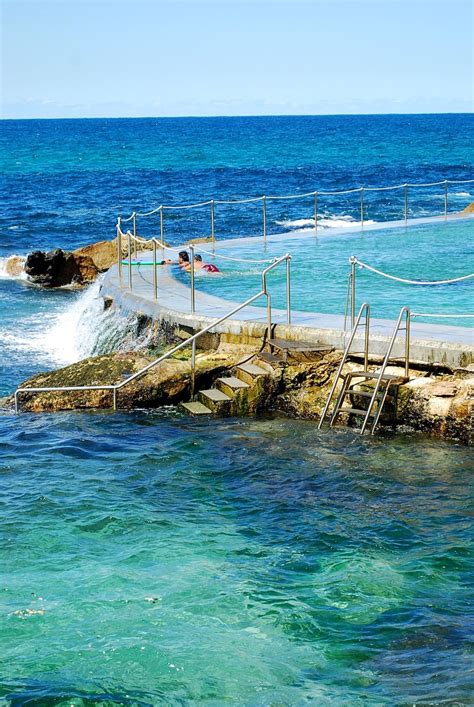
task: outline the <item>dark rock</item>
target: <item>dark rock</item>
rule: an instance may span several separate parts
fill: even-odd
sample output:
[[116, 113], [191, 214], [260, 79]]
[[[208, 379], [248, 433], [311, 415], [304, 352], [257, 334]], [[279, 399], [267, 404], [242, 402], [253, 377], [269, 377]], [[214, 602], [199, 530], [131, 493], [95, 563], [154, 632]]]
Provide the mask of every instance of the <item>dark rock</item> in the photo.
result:
[[91, 259], [86, 256], [77, 257], [73, 254], [59, 249], [50, 252], [34, 251], [28, 255], [24, 268], [29, 280], [35, 284], [50, 288], [72, 285], [81, 286], [92, 282], [97, 275], [97, 269]]

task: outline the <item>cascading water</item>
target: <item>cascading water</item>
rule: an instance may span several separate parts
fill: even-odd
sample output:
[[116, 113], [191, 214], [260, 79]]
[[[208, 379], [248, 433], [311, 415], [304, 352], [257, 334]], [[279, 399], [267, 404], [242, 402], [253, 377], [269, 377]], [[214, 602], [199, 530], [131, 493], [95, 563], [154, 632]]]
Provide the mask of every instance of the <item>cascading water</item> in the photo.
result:
[[2, 311], [0, 338], [0, 359], [2, 363], [2, 376], [0, 384], [0, 395], [9, 393], [27, 378], [36, 373], [65, 366], [90, 356], [117, 351], [141, 350], [148, 346], [151, 335], [150, 328], [143, 326], [143, 321], [135, 315], [124, 316], [113, 308], [104, 309], [104, 301], [100, 294], [101, 278], [81, 292], [72, 292], [65, 289], [57, 290], [47, 290], [29, 285], [23, 277], [12, 277], [3, 272], [1, 277], [4, 281], [0, 295], [0, 307]]

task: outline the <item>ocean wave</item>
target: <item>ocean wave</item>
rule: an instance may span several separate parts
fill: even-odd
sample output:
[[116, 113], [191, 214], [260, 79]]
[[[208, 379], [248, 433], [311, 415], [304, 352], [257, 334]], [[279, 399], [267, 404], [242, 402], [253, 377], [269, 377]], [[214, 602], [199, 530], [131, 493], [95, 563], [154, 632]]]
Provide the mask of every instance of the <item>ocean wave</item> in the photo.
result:
[[[348, 215], [329, 215], [318, 218], [317, 225], [322, 228], [336, 228], [355, 227], [359, 225], [359, 221]], [[282, 226], [287, 229], [298, 230], [314, 230], [315, 218], [300, 218], [302, 219], [275, 221], [276, 225]], [[364, 224], [375, 224], [376, 220], [367, 219]]]

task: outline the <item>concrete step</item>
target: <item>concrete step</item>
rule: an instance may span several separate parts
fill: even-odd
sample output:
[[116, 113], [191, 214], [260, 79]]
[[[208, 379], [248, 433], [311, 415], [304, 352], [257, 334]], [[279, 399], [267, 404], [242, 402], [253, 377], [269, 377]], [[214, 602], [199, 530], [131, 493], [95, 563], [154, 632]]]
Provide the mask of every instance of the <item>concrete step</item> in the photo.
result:
[[235, 370], [236, 377], [250, 385], [254, 383], [255, 379], [261, 376], [268, 376], [269, 372], [259, 366], [255, 364], [249, 363], [244, 363], [237, 366]]
[[277, 338], [272, 338], [267, 341], [268, 345], [283, 351], [292, 352], [290, 351], [299, 352], [322, 352], [331, 351], [334, 347], [326, 345], [312, 342], [294, 341]]
[[223, 378], [218, 378], [216, 382], [216, 386], [224, 393], [232, 398], [237, 392], [243, 389], [249, 388], [249, 384], [245, 382], [234, 376]]
[[180, 407], [190, 414], [197, 416], [204, 415], [208, 415], [212, 414], [212, 410], [200, 402], [190, 402], [186, 403], [181, 403]]
[[280, 364], [284, 363], [284, 358], [281, 354], [277, 354], [270, 352], [261, 352], [257, 357], [268, 363], [273, 365]]
[[213, 389], [202, 390], [198, 392], [199, 401], [209, 408], [212, 412], [224, 414], [225, 413], [229, 413], [232, 398], [227, 395], [227, 394], [216, 388], [211, 388]]

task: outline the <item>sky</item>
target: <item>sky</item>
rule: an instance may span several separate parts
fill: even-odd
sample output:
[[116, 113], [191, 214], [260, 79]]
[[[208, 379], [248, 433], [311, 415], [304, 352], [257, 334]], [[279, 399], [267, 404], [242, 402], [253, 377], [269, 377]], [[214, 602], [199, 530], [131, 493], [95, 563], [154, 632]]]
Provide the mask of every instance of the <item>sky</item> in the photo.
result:
[[1, 118], [27, 118], [327, 114], [472, 112], [474, 105], [474, 0], [48, 0], [1, 0]]

